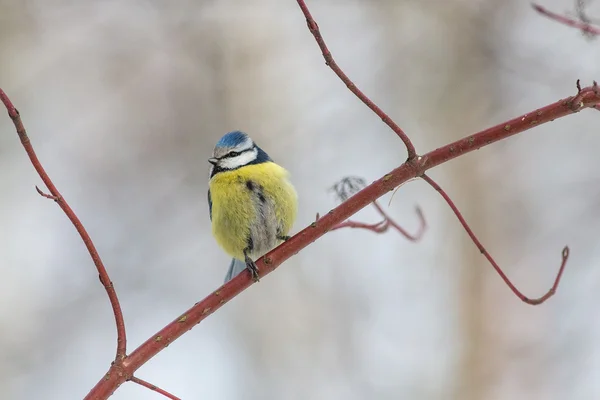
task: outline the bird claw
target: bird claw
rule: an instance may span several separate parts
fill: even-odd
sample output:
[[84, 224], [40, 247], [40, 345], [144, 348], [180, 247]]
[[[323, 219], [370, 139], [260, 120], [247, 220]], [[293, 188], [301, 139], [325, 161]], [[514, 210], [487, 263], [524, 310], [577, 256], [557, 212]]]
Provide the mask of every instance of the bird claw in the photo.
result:
[[251, 272], [252, 280], [255, 282], [259, 282], [259, 272], [258, 268], [255, 263], [250, 257], [246, 255], [245, 257], [245, 261], [247, 269]]

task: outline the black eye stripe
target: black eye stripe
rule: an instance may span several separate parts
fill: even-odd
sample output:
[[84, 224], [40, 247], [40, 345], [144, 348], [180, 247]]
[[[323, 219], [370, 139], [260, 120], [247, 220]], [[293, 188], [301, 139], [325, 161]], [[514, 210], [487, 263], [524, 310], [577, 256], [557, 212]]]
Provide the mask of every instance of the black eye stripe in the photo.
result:
[[244, 153], [246, 153], [253, 150], [254, 148], [253, 146], [252, 148], [246, 149], [240, 152], [233, 151], [228, 153], [223, 156], [219, 158], [216, 159], [220, 160], [236, 157]]

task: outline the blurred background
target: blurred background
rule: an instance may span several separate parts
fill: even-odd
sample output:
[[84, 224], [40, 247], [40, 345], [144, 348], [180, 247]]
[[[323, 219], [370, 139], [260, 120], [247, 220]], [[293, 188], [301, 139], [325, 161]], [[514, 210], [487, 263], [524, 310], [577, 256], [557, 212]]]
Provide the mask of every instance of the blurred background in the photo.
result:
[[[422, 181], [411, 182], [381, 201], [391, 215], [409, 231], [417, 231], [416, 204], [423, 208], [429, 227], [421, 243], [410, 243], [394, 232], [379, 236], [367, 231], [343, 230], [328, 234], [231, 302], [142, 367], [136, 374], [184, 399], [587, 399], [600, 397], [600, 323], [596, 317], [600, 296], [600, 214], [598, 113], [587, 110], [501, 142], [434, 169], [430, 173], [453, 198], [483, 242], [524, 294], [537, 298], [553, 283], [563, 245], [570, 244], [572, 256], [558, 294], [544, 305], [532, 308], [514, 297], [470, 241], [443, 200]], [[208, 159], [216, 142], [227, 130], [242, 129], [291, 173], [301, 199], [295, 233], [338, 203], [329, 188], [342, 177], [358, 174], [371, 183], [407, 158], [401, 141], [346, 89], [325, 64], [295, 0], [143, 1], [0, 0], [0, 84], [20, 110], [40, 159], [93, 238], [121, 298], [131, 350], [222, 283], [229, 261], [211, 236], [207, 206]], [[575, 81], [599, 80], [600, 42], [536, 14], [525, 0], [321, 0], [308, 3], [337, 61], [352, 79], [406, 130], [421, 153], [575, 93]], [[8, 117], [0, 111], [0, 274], [0, 384], [3, 399], [81, 399], [104, 374], [114, 356], [115, 328], [110, 306], [92, 263], [74, 228], [56, 205], [36, 194], [33, 186], [41, 184], [21, 146]], [[114, 399], [163, 399], [160, 395], [128, 382], [115, 393]], [[573, 0], [539, 0], [555, 12], [575, 16]], [[378, 222], [376, 212], [367, 208], [354, 218], [366, 222]], [[600, 17], [600, 1], [589, 4], [588, 14]]]

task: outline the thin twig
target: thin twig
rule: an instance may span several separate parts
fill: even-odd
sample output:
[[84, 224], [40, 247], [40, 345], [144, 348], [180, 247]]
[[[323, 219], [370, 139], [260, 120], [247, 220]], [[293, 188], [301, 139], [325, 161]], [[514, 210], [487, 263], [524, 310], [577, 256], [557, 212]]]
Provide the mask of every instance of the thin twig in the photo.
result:
[[545, 8], [535, 3], [531, 4], [535, 11], [546, 17], [550, 19], [558, 22], [564, 25], [576, 28], [589, 35], [594, 35], [592, 36], [600, 35], [600, 27], [595, 26], [589, 23], [590, 22], [580, 21], [552, 12]]
[[134, 376], [129, 379], [129, 380], [140, 385], [158, 393], [172, 400], [181, 400], [180, 398], [148, 382]]
[[562, 259], [561, 264], [552, 286], [542, 297], [532, 299], [526, 296], [519, 290], [516, 287], [507, 276], [486, 249], [473, 232], [454, 203], [448, 195], [435, 181], [424, 173], [421, 177], [440, 194], [452, 210], [463, 227], [473, 242], [489, 262], [501, 278], [514, 294], [525, 303], [532, 305], [538, 305], [543, 303], [555, 294], [563, 274], [569, 255], [569, 249], [566, 245], [562, 251]]
[[117, 295], [113, 285], [92, 240], [79, 219], [54, 184], [44, 169], [36, 155], [21, 119], [20, 115], [4, 91], [0, 88], [0, 99], [7, 109], [9, 116], [12, 120], [24, 149], [28, 155], [33, 166], [51, 194], [44, 193], [36, 185], [36, 190], [42, 196], [54, 200], [60, 207], [75, 227], [86, 247], [95, 265], [99, 275], [100, 280], [106, 291], [111, 304], [115, 320], [117, 332], [117, 344], [115, 360], [120, 360], [126, 356], [126, 334], [123, 316]]
[[379, 234], [387, 231], [390, 225], [388, 220], [384, 220], [377, 223], [371, 224], [363, 223], [350, 220], [347, 220], [333, 227], [331, 230], [332, 231], [344, 228], [355, 228], [368, 230]]
[[416, 157], [416, 151], [414, 146], [409, 138], [403, 130], [379, 107], [362, 92], [342, 70], [335, 61], [324, 40], [317, 24], [306, 5], [304, 0], [296, 0], [305, 17], [309, 30], [314, 37], [321, 51], [326, 63], [354, 95], [359, 99], [379, 117], [392, 131], [396, 133], [403, 142], [406, 147], [408, 155], [408, 159], [410, 160]]
[[383, 218], [383, 220], [377, 223], [371, 224], [364, 223], [351, 220], [348, 220], [334, 226], [330, 231], [346, 228], [356, 228], [369, 230], [376, 233], [385, 233], [390, 227], [396, 230], [409, 241], [416, 242], [422, 238], [427, 226], [424, 215], [420, 207], [416, 207], [416, 212], [420, 222], [419, 230], [414, 234], [410, 233], [394, 221], [382, 208], [376, 200], [372, 204]]
[[[420, 220], [420, 227], [416, 234], [411, 234], [394, 221], [383, 209], [377, 201], [373, 201], [373, 205], [377, 211], [384, 219], [377, 224], [369, 224], [348, 220], [335, 226], [330, 230], [335, 230], [348, 227], [364, 229], [372, 231], [376, 233], [384, 233], [391, 227], [395, 229], [407, 239], [413, 242], [415, 242], [421, 239], [426, 229], [426, 222], [422, 211], [420, 207], [416, 207], [416, 212]], [[336, 195], [341, 202], [345, 201], [351, 196], [357, 193], [366, 186], [366, 182], [363, 178], [355, 176], [346, 176], [334, 185], [331, 189]], [[317, 213], [317, 220], [320, 218]]]
[[427, 223], [421, 208], [417, 206], [415, 209], [416, 213], [419, 218], [420, 223], [418, 231], [414, 234], [411, 234], [395, 222], [382, 208], [376, 200], [373, 203], [374, 206], [390, 225], [392, 227], [401, 233], [404, 237], [410, 241], [415, 242], [419, 241], [422, 237], [427, 227]]

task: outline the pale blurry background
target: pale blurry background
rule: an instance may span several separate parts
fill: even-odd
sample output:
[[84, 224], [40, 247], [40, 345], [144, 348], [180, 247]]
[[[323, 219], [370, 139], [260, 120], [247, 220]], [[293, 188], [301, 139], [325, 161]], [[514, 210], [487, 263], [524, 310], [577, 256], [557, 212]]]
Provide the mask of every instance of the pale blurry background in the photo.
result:
[[[151, 360], [135, 374], [185, 399], [588, 399], [600, 397], [600, 327], [597, 311], [600, 300], [600, 262], [599, 113], [587, 110], [483, 149], [430, 172], [452, 196], [492, 254], [525, 293], [536, 298], [548, 289], [558, 268], [562, 246], [569, 244], [573, 253], [558, 294], [543, 306], [531, 307], [516, 299], [480, 255], [440, 197], [422, 181], [406, 184], [396, 194], [388, 211], [411, 232], [418, 228], [413, 206], [422, 206], [430, 227], [421, 243], [411, 244], [394, 232], [379, 236], [365, 231], [339, 230], [314, 243]], [[93, 237], [118, 291], [125, 316], [130, 350], [221, 284], [229, 261], [210, 235], [206, 196], [209, 156], [217, 139], [228, 130], [243, 129], [291, 172], [300, 195], [300, 211], [295, 232], [337, 204], [328, 187], [346, 175], [360, 175], [370, 182], [400, 164], [407, 157], [400, 140], [348, 91], [327, 68], [294, 0], [141, 1], [0, 0], [0, 84], [21, 112], [40, 159]], [[586, 85], [599, 78], [600, 42], [587, 40], [580, 32], [538, 16], [524, 0], [313, 0], [308, 3], [335, 57], [350, 77], [406, 130], [421, 153], [574, 93], [577, 77]], [[20, 145], [9, 118], [0, 111], [0, 255], [0, 385], [3, 399], [81, 399], [106, 371], [115, 352], [115, 328], [110, 306], [89, 256], [71, 224], [56, 205], [34, 193], [40, 181]], [[160, 395], [128, 382], [117, 391], [113, 399], [163, 399]], [[561, 13], [574, 11], [572, 0], [545, 0], [541, 4]], [[368, 209], [355, 218], [374, 223], [377, 215]], [[600, 16], [599, 1], [588, 9], [591, 15]]]

